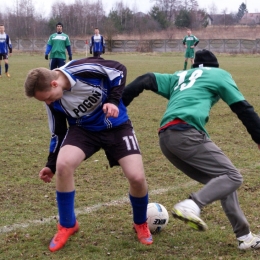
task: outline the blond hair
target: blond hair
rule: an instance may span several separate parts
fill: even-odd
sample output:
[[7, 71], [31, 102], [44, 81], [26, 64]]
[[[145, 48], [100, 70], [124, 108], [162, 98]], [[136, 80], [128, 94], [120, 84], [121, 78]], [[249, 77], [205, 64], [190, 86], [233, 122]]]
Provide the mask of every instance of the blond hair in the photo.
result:
[[52, 81], [57, 79], [58, 78], [58, 74], [54, 71], [41, 67], [39, 68], [33, 69], [29, 71], [26, 79], [24, 85], [25, 93], [27, 97], [33, 97], [35, 96], [35, 92], [40, 91], [38, 92], [48, 91], [51, 87], [51, 83]]

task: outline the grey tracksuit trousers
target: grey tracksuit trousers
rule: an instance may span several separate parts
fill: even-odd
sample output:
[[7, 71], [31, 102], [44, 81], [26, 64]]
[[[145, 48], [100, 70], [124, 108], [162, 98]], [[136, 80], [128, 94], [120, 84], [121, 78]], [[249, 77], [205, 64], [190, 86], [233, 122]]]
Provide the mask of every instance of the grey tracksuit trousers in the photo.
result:
[[195, 128], [189, 128], [191, 129], [179, 131], [171, 129], [167, 129], [159, 135], [160, 137], [160, 146], [163, 153], [172, 164], [191, 178], [203, 184], [205, 184], [203, 188], [191, 195], [191, 197], [197, 204], [201, 208], [217, 200], [220, 200], [222, 207], [232, 226], [236, 237], [246, 235], [250, 232], [249, 225], [245, 216], [239, 205], [238, 199], [236, 191], [242, 183], [243, 179], [241, 175], [226, 155], [222, 152], [220, 148], [211, 141], [204, 132], [197, 131]]

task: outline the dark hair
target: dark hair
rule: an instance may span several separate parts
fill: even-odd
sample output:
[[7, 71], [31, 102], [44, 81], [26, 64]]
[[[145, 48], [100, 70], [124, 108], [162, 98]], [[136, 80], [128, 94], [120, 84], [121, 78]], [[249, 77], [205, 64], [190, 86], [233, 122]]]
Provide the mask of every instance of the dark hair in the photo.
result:
[[219, 67], [219, 65], [218, 61], [216, 57], [211, 51], [204, 49], [200, 50], [199, 50], [196, 52], [194, 61], [193, 68], [200, 67], [200, 66], [205, 67]]
[[63, 27], [63, 24], [60, 22], [59, 21], [56, 25], [56, 27], [59, 25]]

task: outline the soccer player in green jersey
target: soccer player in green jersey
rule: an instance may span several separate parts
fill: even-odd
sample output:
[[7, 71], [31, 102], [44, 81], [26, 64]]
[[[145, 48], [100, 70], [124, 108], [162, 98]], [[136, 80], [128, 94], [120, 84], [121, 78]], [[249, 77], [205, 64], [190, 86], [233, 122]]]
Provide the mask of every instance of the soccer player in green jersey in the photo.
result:
[[60, 22], [56, 24], [56, 28], [57, 32], [51, 35], [48, 40], [46, 47], [45, 55], [45, 59], [48, 60], [48, 55], [50, 52], [50, 63], [49, 65], [51, 70], [58, 68], [64, 65], [65, 65], [66, 59], [66, 48], [68, 53], [69, 58], [70, 62], [72, 60], [72, 56], [71, 45], [68, 35], [62, 32], [63, 26], [64, 25]]
[[198, 50], [196, 54], [193, 69], [182, 71], [171, 74], [148, 73], [141, 76], [125, 87], [123, 95], [123, 102], [127, 107], [144, 89], [149, 90], [168, 99], [168, 104], [161, 121], [159, 132], [160, 146], [163, 153], [172, 164], [188, 176], [204, 185], [202, 189], [191, 194], [189, 198], [175, 205], [172, 212], [174, 216], [184, 221], [194, 228], [203, 231], [207, 229], [207, 225], [200, 217], [201, 208], [220, 199], [222, 207], [232, 226], [234, 232], [239, 243], [238, 248], [242, 250], [251, 249], [260, 249], [260, 236], [251, 233], [248, 222], [238, 203], [237, 190], [243, 181], [240, 173], [218, 146], [212, 142], [205, 128], [212, 107], [220, 98], [224, 101], [243, 123], [255, 143], [260, 147], [260, 119], [252, 106], [247, 102], [229, 73], [219, 67], [218, 61], [214, 54], [207, 50]]
[[190, 58], [191, 62], [191, 69], [194, 62], [194, 49], [197, 45], [199, 43], [199, 39], [195, 36], [191, 34], [191, 30], [189, 29], [187, 30], [187, 34], [184, 38], [183, 41], [183, 45], [184, 45], [186, 49], [185, 56], [184, 66], [184, 70], [188, 69], [187, 68], [188, 59]]

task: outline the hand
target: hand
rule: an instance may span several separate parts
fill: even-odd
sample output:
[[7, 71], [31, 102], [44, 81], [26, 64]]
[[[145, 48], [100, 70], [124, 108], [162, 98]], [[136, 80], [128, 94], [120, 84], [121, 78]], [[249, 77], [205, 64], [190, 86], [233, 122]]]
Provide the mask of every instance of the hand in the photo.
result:
[[72, 60], [72, 56], [69, 56], [69, 60], [71, 61]]
[[51, 181], [52, 177], [54, 176], [54, 173], [52, 173], [51, 169], [47, 167], [45, 167], [39, 172], [39, 176], [41, 180], [42, 180], [46, 183], [52, 182]]
[[111, 103], [105, 103], [103, 106], [103, 111], [106, 115], [106, 118], [110, 117], [114, 117], [114, 118], [118, 117], [119, 111], [118, 107], [115, 105]]
[[46, 53], [45, 58], [47, 61], [48, 59], [48, 55]]
[[189, 47], [192, 48], [194, 48], [194, 46]]

